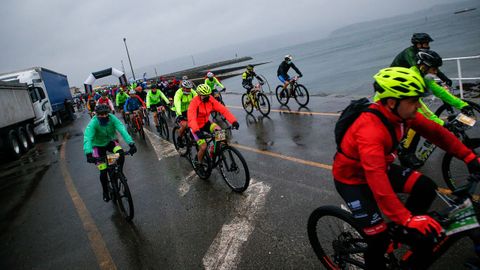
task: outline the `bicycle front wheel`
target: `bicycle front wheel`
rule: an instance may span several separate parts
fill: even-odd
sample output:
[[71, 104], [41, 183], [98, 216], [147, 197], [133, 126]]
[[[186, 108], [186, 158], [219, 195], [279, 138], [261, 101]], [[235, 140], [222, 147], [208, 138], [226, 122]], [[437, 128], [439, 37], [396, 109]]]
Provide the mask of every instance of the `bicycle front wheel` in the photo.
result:
[[301, 85], [302, 84], [297, 84], [295, 88], [294, 95], [296, 102], [302, 107], [307, 105], [309, 101], [309, 93], [305, 86]]
[[144, 121], [147, 126], [150, 126], [150, 122], [149, 115], [145, 110], [144, 115]]
[[290, 98], [289, 94], [287, 89], [283, 89], [283, 85], [278, 85], [276, 88], [276, 97], [278, 101], [281, 105], [286, 105], [288, 102]]
[[126, 177], [124, 176], [122, 172], [120, 172], [118, 176], [117, 191], [117, 201], [118, 207], [122, 215], [127, 221], [131, 221], [133, 219], [134, 215], [134, 208], [133, 201], [127, 181]]
[[270, 103], [266, 95], [262, 93], [258, 93], [257, 95], [257, 99], [258, 109], [263, 116], [268, 116], [268, 115], [270, 111]]
[[253, 103], [250, 99], [248, 94], [244, 93], [241, 98], [242, 102], [242, 105], [245, 111], [249, 114], [251, 114], [253, 110]]
[[159, 116], [159, 133], [161, 137], [168, 141], [169, 139], [169, 134], [168, 125], [166, 120], [164, 116], [162, 115], [163, 116]]
[[175, 126], [172, 131], [172, 140], [175, 148], [179, 154], [181, 156], [185, 156], [188, 152], [189, 148], [185, 144], [187, 143], [184, 136], [181, 138], [180, 139], [184, 141], [181, 143], [177, 140], [179, 139], [178, 135], [179, 131], [179, 126]]
[[221, 174], [223, 178], [229, 187], [235, 192], [239, 193], [243, 192], [248, 188], [250, 181], [250, 175], [248, 167], [246, 161], [238, 150], [230, 146], [223, 146], [221, 151], [219, 155], [220, 160], [218, 165]]
[[310, 243], [316, 255], [323, 265], [328, 269], [366, 269], [364, 257], [364, 253], [367, 249], [367, 244], [358, 225], [356, 225], [355, 221], [351, 214], [347, 211], [335, 206], [323, 206], [314, 210], [308, 219], [307, 230]]
[[143, 129], [143, 125], [142, 124], [141, 119], [140, 117], [136, 117], [136, 123], [135, 123], [138, 134], [139, 133], [143, 140], [145, 140], [145, 133]]
[[[450, 154], [445, 153], [442, 160], [442, 174], [445, 182], [450, 189], [453, 190], [457, 189], [459, 187], [468, 183], [469, 172], [467, 166], [463, 161], [456, 158]], [[463, 143], [476, 154], [480, 153], [480, 141], [479, 137], [474, 139], [469, 139]]]

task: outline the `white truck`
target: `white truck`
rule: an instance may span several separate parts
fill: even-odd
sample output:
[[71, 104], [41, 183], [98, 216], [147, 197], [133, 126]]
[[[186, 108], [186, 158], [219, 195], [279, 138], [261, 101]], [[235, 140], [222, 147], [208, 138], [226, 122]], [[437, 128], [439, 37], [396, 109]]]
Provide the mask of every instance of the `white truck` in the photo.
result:
[[29, 87], [31, 100], [36, 117], [35, 121], [34, 130], [35, 134], [44, 134], [53, 132], [55, 124], [61, 124], [63, 119], [72, 118], [73, 114], [65, 106], [65, 101], [68, 100], [72, 101], [72, 97], [70, 91], [67, 76], [42, 67], [35, 67], [27, 69], [8, 73], [0, 74], [0, 80], [13, 82], [26, 83]]
[[9, 157], [16, 159], [29, 149], [34, 146], [35, 142], [34, 130], [36, 115], [32, 104], [31, 93], [27, 85], [18, 83], [0, 81], [0, 108], [2, 108], [2, 112], [0, 115], [0, 148], [9, 152]]

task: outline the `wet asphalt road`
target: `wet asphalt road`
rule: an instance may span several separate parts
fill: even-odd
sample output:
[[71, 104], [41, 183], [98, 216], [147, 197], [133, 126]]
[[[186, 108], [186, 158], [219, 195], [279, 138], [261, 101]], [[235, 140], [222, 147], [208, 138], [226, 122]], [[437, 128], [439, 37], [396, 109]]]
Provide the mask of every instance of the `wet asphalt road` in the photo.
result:
[[[319, 112], [338, 113], [352, 98], [332, 97], [316, 97], [311, 99], [308, 109], [302, 108], [301, 114], [286, 112], [272, 111], [268, 117], [261, 117], [258, 111], [249, 116], [241, 108], [239, 95], [225, 95], [225, 100], [240, 123], [240, 130], [233, 132], [233, 140], [247, 160], [253, 182], [245, 194], [234, 194], [216, 171], [206, 182], [190, 176], [193, 169], [187, 160], [176, 155], [159, 157], [152, 144], [158, 144], [158, 138], [151, 135], [153, 142], [134, 137], [139, 151], [135, 156], [126, 158], [125, 173], [128, 178], [135, 206], [135, 216], [132, 223], [125, 222], [111, 203], [103, 203], [97, 168], [86, 162], [83, 152], [83, 130], [90, 119], [86, 113], [80, 114], [78, 120], [59, 129], [53, 137], [41, 137], [36, 147], [18, 161], [12, 162], [3, 159], [0, 165], [0, 269], [108, 269], [102, 258], [111, 258], [109, 262], [119, 269], [296, 269], [317, 269], [322, 267], [310, 247], [306, 233], [306, 225], [309, 214], [318, 206], [330, 204], [338, 205], [343, 202], [334, 190], [330, 169], [335, 148], [333, 128], [338, 116], [317, 114]], [[470, 244], [466, 240], [445, 255], [435, 268], [448, 269], [472, 254]], [[437, 150], [422, 170], [434, 178], [440, 179], [441, 150]], [[93, 222], [86, 224], [68, 189], [69, 176], [81, 200]], [[289, 108], [279, 106], [277, 100], [272, 100], [272, 109], [298, 111], [298, 105], [291, 99]], [[99, 256], [97, 247], [101, 243], [106, 247]], [[272, 155], [261, 154], [257, 149], [269, 151]], [[97, 229], [100, 238], [91, 235]], [[236, 232], [241, 237], [230, 239]]]

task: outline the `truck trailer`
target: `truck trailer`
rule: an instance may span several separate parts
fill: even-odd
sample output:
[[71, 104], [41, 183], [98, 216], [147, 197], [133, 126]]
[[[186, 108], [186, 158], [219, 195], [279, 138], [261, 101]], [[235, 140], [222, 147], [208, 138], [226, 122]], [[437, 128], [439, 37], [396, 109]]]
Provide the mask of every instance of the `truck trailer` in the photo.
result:
[[0, 81], [0, 107], [2, 108], [2, 112], [0, 115], [0, 148], [5, 150], [9, 153], [9, 157], [13, 159], [19, 158], [22, 154], [34, 146], [35, 142], [34, 130], [36, 115], [32, 104], [31, 95], [27, 84]]
[[0, 74], [0, 80], [13, 82], [26, 83], [31, 90], [32, 99], [34, 110], [36, 114], [35, 129], [36, 134], [52, 133], [54, 125], [61, 124], [63, 120], [70, 119], [72, 115], [65, 106], [65, 101], [72, 101], [69, 84], [68, 83], [67, 76], [42, 67], [35, 67], [27, 69], [8, 73]]

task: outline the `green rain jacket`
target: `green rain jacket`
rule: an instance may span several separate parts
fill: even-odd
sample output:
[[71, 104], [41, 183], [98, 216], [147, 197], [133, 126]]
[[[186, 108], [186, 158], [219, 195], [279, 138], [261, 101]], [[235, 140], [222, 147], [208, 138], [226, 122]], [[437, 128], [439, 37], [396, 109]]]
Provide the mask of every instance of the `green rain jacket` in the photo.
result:
[[108, 114], [110, 119], [107, 125], [101, 126], [96, 116], [91, 119], [84, 132], [84, 153], [88, 154], [93, 152], [93, 147], [103, 147], [107, 145], [112, 141], [117, 139], [116, 132], [118, 131], [128, 145], [134, 142], [130, 135], [128, 133], [125, 127], [122, 123], [117, 117], [112, 114]]

